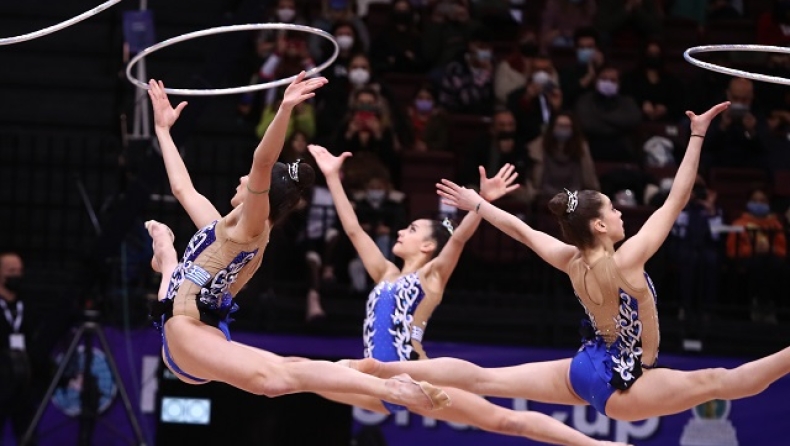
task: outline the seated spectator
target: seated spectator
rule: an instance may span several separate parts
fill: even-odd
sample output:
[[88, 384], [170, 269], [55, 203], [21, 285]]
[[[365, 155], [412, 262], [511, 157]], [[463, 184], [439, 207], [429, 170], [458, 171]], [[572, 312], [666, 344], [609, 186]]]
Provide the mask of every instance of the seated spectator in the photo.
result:
[[492, 49], [486, 33], [480, 32], [470, 39], [467, 48], [467, 52], [446, 66], [440, 85], [439, 102], [441, 106], [450, 112], [456, 113], [486, 115], [490, 114], [494, 103], [493, 88], [493, 72]]
[[705, 149], [703, 153], [709, 156], [711, 165], [725, 167], [743, 167], [760, 168], [765, 167], [767, 150], [765, 140], [768, 130], [767, 120], [762, 112], [754, 106], [754, 89], [752, 80], [740, 78], [732, 78], [726, 93], [727, 100], [731, 102], [731, 106], [712, 121], [705, 138]]
[[494, 88], [496, 99], [502, 106], [507, 102], [507, 96], [515, 90], [521, 88], [526, 84], [532, 73], [532, 61], [538, 54], [538, 46], [536, 33], [530, 29], [523, 29], [517, 39], [516, 45], [512, 52], [506, 57], [496, 66], [494, 78]]
[[[783, 85], [765, 82], [760, 82], [755, 85], [756, 89], [755, 93], [757, 99], [764, 107], [769, 119], [769, 127], [774, 131], [778, 130], [783, 133], [790, 129], [790, 89]], [[767, 66], [761, 72], [767, 75], [790, 78], [790, 55], [777, 53], [771, 53], [768, 55]]]
[[363, 88], [354, 92], [353, 101], [349, 111], [340, 126], [335, 143], [331, 146], [342, 152], [350, 152], [355, 155], [356, 161], [362, 163], [371, 157], [390, 169], [395, 176], [400, 174], [400, 163], [394, 147], [394, 137], [389, 112], [382, 104], [379, 94], [371, 88]]
[[787, 269], [785, 262], [787, 248], [784, 228], [777, 214], [771, 213], [768, 196], [763, 189], [755, 189], [750, 193], [745, 212], [732, 225], [744, 227], [744, 232], [730, 234], [727, 241], [727, 253], [730, 258], [737, 259], [746, 269], [747, 282], [746, 289], [751, 293], [752, 313], [752, 320], [772, 323], [776, 323], [775, 307], [777, 303], [776, 297], [783, 288], [783, 283]]
[[785, 46], [790, 45], [790, 0], [775, 0], [772, 10], [764, 12], [759, 18], [757, 22], [757, 34], [756, 39], [758, 44], [762, 45]]
[[448, 150], [449, 132], [449, 125], [447, 113], [437, 106], [434, 95], [429, 86], [423, 86], [416, 93], [413, 102], [409, 106], [407, 110], [411, 126], [411, 133], [413, 137], [412, 148], [417, 151], [443, 151]]
[[519, 140], [530, 141], [538, 137], [543, 132], [554, 115], [562, 109], [563, 101], [562, 92], [558, 85], [558, 76], [550, 59], [546, 56], [536, 56], [533, 60], [533, 73], [526, 84], [512, 93], [508, 96], [506, 105], [516, 118]]
[[445, 66], [466, 52], [469, 40], [474, 32], [482, 26], [472, 18], [467, 3], [450, 0], [440, 0], [429, 5], [428, 18], [424, 24], [421, 39], [423, 56], [433, 79], [441, 78], [441, 73]]
[[595, 28], [600, 32], [604, 48], [612, 44], [615, 34], [624, 30], [635, 31], [645, 40], [658, 38], [660, 34], [662, 13], [657, 0], [599, 0], [595, 18]]
[[389, 16], [389, 22], [386, 29], [373, 41], [371, 52], [373, 66], [377, 72], [412, 73], [419, 73], [424, 71], [426, 67], [421, 51], [420, 33], [411, 4], [408, 0], [396, 0], [391, 5], [392, 10]]
[[541, 45], [544, 51], [550, 47], [569, 48], [574, 47], [574, 34], [577, 29], [586, 28], [592, 26], [596, 11], [596, 0], [547, 0], [542, 15]]
[[[274, 7], [263, 20], [264, 23], [285, 23], [303, 25], [307, 25], [307, 21], [297, 8], [296, 0], [278, 0], [274, 5]], [[288, 31], [284, 30], [262, 30], [258, 33], [256, 41], [257, 53], [262, 62], [270, 55], [275, 52], [278, 42], [285, 37]]]
[[641, 57], [640, 63], [636, 70], [624, 76], [623, 81], [623, 94], [633, 97], [642, 110], [642, 117], [644, 121], [677, 122], [683, 115], [682, 101], [684, 92], [682, 82], [664, 69], [664, 57], [662, 47], [656, 42], [651, 42], [646, 47]]
[[[515, 119], [509, 110], [501, 110], [493, 113], [490, 131], [472, 143], [463, 156], [459, 177], [460, 184], [474, 189], [479, 183], [479, 166], [483, 166], [487, 172], [496, 172], [507, 163], [513, 164], [523, 186], [527, 186], [529, 177], [531, 163], [524, 142], [517, 137]], [[534, 195], [530, 187], [521, 187], [513, 192], [508, 196], [528, 204]]]
[[574, 38], [577, 62], [574, 66], [565, 68], [560, 74], [560, 85], [563, 91], [565, 108], [573, 108], [581, 95], [590, 91], [594, 91], [596, 78], [599, 72], [605, 65], [605, 58], [599, 47], [597, 32], [591, 28], [583, 28], [576, 31]]
[[640, 122], [640, 110], [633, 98], [619, 94], [619, 71], [613, 67], [604, 67], [596, 79], [596, 91], [586, 93], [578, 100], [575, 111], [582, 128], [588, 140], [594, 161], [636, 162], [637, 158], [632, 147], [631, 136]]
[[732, 0], [711, 0], [708, 5], [707, 16], [708, 20], [712, 21], [721, 20], [732, 20], [742, 18], [742, 11], [738, 10]]
[[[330, 33], [336, 23], [341, 22], [351, 23], [355, 30], [355, 34], [362, 46], [362, 51], [366, 53], [370, 50], [370, 35], [366, 26], [363, 20], [355, 15], [352, 8], [352, 0], [321, 0], [322, 7], [322, 11], [321, 15], [315, 18], [310, 25]], [[314, 60], [321, 61], [325, 60], [329, 55], [328, 50], [332, 47], [326, 46], [326, 39], [320, 36], [315, 35], [311, 35], [309, 42], [309, 51]]]
[[565, 189], [574, 190], [590, 189], [595, 190], [600, 190], [600, 186], [588, 145], [580, 127], [571, 114], [567, 112], [558, 112], [552, 119], [543, 135], [527, 145], [528, 152], [533, 164], [530, 181], [539, 197], [548, 199]]
[[[356, 29], [350, 22], [342, 21], [338, 21], [333, 25], [331, 33], [335, 38], [338, 44], [339, 50], [338, 57], [335, 62], [322, 73], [330, 83], [325, 86], [328, 87], [337, 84], [342, 84], [348, 81], [348, 66], [353, 56], [359, 54], [364, 54], [363, 45], [356, 33]], [[323, 52], [328, 53], [332, 48], [324, 48]], [[325, 45], [331, 46], [331, 43], [324, 39]]]
[[707, 321], [710, 317], [710, 307], [718, 301], [719, 280], [721, 264], [720, 234], [714, 229], [723, 223], [723, 212], [716, 202], [717, 192], [708, 188], [703, 178], [698, 176], [688, 203], [674, 223], [668, 243], [668, 257], [677, 266], [676, 270], [678, 285], [677, 291], [680, 305], [678, 316], [681, 320], [698, 316]]

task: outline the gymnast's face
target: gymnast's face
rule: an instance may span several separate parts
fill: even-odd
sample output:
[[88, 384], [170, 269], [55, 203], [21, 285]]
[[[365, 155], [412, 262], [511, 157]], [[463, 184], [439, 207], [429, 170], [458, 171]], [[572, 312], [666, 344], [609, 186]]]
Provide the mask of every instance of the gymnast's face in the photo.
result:
[[245, 197], [247, 192], [246, 187], [248, 179], [248, 175], [246, 175], [239, 178], [239, 184], [236, 189], [234, 196], [230, 200], [231, 204], [234, 208], [238, 207], [243, 201]]
[[428, 254], [432, 252], [436, 247], [436, 243], [432, 237], [431, 221], [423, 219], [413, 221], [407, 228], [399, 230], [397, 240], [392, 249], [393, 254], [403, 259], [423, 253]]
[[610, 239], [613, 243], [617, 243], [625, 238], [624, 227], [621, 212], [615, 208], [611, 200], [605, 195], [601, 194], [601, 199], [602, 205], [600, 211], [600, 218], [593, 220], [593, 231], [600, 236], [600, 234]]

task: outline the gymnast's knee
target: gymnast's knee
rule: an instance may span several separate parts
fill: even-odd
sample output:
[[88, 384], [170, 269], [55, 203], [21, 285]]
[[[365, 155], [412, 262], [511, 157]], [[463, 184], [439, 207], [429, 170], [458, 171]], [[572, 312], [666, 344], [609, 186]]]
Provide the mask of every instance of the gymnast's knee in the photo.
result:
[[494, 417], [495, 417], [493, 429], [494, 431], [505, 435], [516, 436], [527, 436], [530, 429], [530, 425], [525, 418], [523, 413], [515, 412], [507, 412], [509, 413], [495, 414]]
[[252, 386], [252, 393], [272, 398], [277, 397], [296, 392], [296, 388], [288, 378], [285, 370], [278, 370], [279, 368], [272, 367], [271, 369], [259, 371], [254, 378]]

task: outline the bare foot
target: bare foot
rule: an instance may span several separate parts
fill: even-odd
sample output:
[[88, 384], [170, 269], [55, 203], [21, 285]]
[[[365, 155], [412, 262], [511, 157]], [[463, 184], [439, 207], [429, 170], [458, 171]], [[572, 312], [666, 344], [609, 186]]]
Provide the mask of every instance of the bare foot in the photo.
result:
[[309, 290], [307, 297], [307, 302], [306, 321], [309, 322], [318, 319], [326, 317], [325, 312], [321, 306], [320, 295], [316, 290]]
[[401, 374], [391, 378], [386, 381], [385, 386], [391, 391], [392, 395], [390, 402], [403, 405], [409, 407], [419, 408], [425, 410], [438, 410], [449, 406], [451, 403], [449, 396], [442, 390], [424, 381], [420, 382], [414, 381], [408, 374]]
[[165, 233], [163, 232], [166, 230], [172, 244], [174, 240], [174, 235], [168, 226], [154, 220], [149, 220], [144, 223], [145, 227], [154, 241], [152, 243], [152, 247], [154, 250], [154, 254], [151, 261], [151, 266], [154, 271], [161, 272], [161, 268], [156, 256], [155, 246], [157, 237], [163, 237]]

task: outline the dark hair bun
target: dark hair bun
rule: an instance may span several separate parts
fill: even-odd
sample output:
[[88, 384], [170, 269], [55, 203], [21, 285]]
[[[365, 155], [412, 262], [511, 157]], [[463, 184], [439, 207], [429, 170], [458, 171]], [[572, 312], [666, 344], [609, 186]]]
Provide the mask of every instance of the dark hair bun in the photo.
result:
[[314, 185], [315, 179], [315, 170], [309, 164], [302, 162], [298, 166], [298, 176], [299, 180], [297, 184], [300, 190], [304, 190]]
[[568, 194], [565, 192], [558, 193], [549, 201], [548, 206], [552, 214], [559, 218], [563, 216], [567, 213], [568, 201]]

